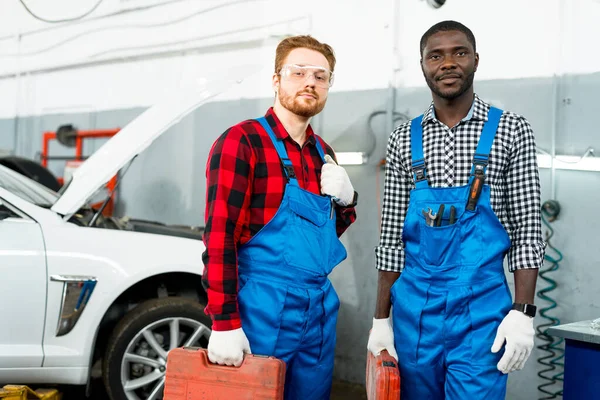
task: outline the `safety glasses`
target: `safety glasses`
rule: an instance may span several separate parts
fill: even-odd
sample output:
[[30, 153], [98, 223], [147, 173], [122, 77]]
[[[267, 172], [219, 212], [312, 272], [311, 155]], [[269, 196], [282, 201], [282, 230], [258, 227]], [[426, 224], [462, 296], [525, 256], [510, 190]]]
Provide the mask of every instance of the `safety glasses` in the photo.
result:
[[282, 78], [295, 83], [304, 83], [309, 77], [314, 77], [315, 82], [315, 86], [323, 88], [328, 88], [333, 85], [334, 77], [334, 73], [323, 67], [310, 65], [284, 64], [279, 73]]

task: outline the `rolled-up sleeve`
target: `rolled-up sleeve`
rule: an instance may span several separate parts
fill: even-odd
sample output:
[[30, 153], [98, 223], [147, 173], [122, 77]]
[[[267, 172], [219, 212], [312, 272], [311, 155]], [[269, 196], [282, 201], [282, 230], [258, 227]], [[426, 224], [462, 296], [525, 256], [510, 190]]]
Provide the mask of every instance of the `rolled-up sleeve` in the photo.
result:
[[541, 193], [534, 135], [532, 128], [526, 119], [521, 117], [516, 122], [515, 133], [510, 156], [507, 174], [507, 196], [506, 200], [508, 233], [511, 240], [511, 246], [508, 256], [508, 265], [510, 273], [520, 269], [533, 269], [540, 268], [543, 263], [546, 244], [542, 237], [541, 218]]

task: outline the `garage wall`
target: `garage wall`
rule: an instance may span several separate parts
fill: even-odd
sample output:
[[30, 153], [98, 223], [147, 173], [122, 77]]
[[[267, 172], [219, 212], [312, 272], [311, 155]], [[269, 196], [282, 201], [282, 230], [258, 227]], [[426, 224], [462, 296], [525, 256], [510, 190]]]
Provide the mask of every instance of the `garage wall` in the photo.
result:
[[[34, 159], [40, 151], [42, 132], [72, 122], [82, 129], [122, 127], [159, 98], [241, 63], [255, 63], [264, 66], [241, 87], [194, 112], [158, 139], [131, 167], [121, 185], [117, 214], [174, 223], [202, 225], [204, 217], [204, 169], [209, 148], [216, 137], [230, 125], [262, 114], [273, 101], [269, 83], [275, 44], [282, 34], [309, 33], [333, 45], [338, 56], [337, 78], [325, 111], [312, 122], [319, 133], [338, 150], [366, 150], [370, 144], [365, 123], [369, 113], [385, 110], [389, 98], [388, 83], [396, 84], [395, 110], [412, 117], [423, 111], [431, 100], [418, 67], [418, 41], [423, 31], [439, 20], [451, 18], [465, 22], [476, 34], [481, 61], [475, 88], [484, 99], [526, 116], [533, 125], [539, 147], [550, 151], [552, 132], [556, 131], [557, 154], [582, 155], [588, 147], [600, 148], [595, 116], [600, 85], [600, 55], [588, 49], [600, 32], [600, 3], [594, 0], [549, 0], [516, 1], [448, 0], [445, 7], [433, 11], [421, 0], [383, 1], [375, 3], [364, 0], [307, 1], [303, 3], [275, 1], [175, 1], [166, 6], [98, 19], [71, 26], [50, 26], [30, 18], [16, 1], [3, 1], [0, 9], [0, 147]], [[384, 176], [377, 164], [384, 155], [388, 132], [383, 114], [373, 120], [376, 145], [367, 165], [346, 167], [356, 188], [361, 194], [357, 223], [342, 237], [350, 257], [333, 272], [332, 279], [342, 301], [338, 329], [336, 377], [363, 382], [367, 337], [375, 302], [376, 276], [373, 251], [379, 236], [379, 205]], [[566, 256], [554, 276], [560, 286], [551, 294], [560, 303], [554, 314], [564, 323], [600, 317], [600, 299], [595, 295], [600, 284], [600, 255], [594, 251], [595, 204], [600, 198], [600, 172], [556, 171], [555, 188], [563, 213], [553, 225], [555, 232], [552, 242]], [[536, 350], [524, 370], [510, 376], [508, 399], [523, 400], [539, 397], [536, 359], [544, 354]], [[73, 16], [88, 8], [86, 3], [63, 0], [63, 8], [30, 1], [46, 17]], [[162, 1], [106, 0], [93, 16], [100, 16]], [[543, 201], [552, 198], [550, 172], [541, 170]], [[168, 21], [195, 15], [179, 24], [148, 28], [138, 27], [164, 22], [169, 11]], [[53, 155], [69, 154], [73, 151], [53, 144]], [[61, 176], [62, 165], [56, 161], [49, 167]], [[85, 149], [90, 154], [103, 143], [99, 140]], [[50, 51], [39, 52], [62, 41], [68, 41]], [[483, 9], [493, 3], [493, 14]], [[545, 322], [538, 316], [536, 324]]]
[[[418, 62], [420, 36], [432, 24], [443, 19], [456, 19], [468, 25], [475, 32], [482, 61], [478, 73], [480, 79], [507, 79], [545, 77], [558, 73], [591, 73], [600, 69], [600, 56], [588, 50], [585, 39], [599, 36], [600, 3], [594, 0], [508, 0], [504, 1], [450, 0], [440, 9], [431, 9], [424, 0], [333, 0], [329, 1], [307, 0], [300, 5], [293, 0], [104, 0], [95, 12], [84, 20], [61, 24], [45, 24], [29, 15], [17, 0], [6, 0], [0, 6], [0, 116], [6, 117], [147, 107], [169, 93], [197, 83], [198, 79], [209, 79], [235, 65], [257, 65], [263, 67], [238, 90], [223, 97], [229, 99], [270, 97], [272, 92], [267, 82], [271, 77], [275, 45], [283, 36], [304, 33], [309, 33], [333, 46], [337, 55], [336, 82], [331, 93], [386, 88], [391, 82], [400, 87], [424, 87]], [[46, 19], [75, 17], [88, 10], [96, 1], [59, 0], [54, 2], [27, 0], [32, 10]]]

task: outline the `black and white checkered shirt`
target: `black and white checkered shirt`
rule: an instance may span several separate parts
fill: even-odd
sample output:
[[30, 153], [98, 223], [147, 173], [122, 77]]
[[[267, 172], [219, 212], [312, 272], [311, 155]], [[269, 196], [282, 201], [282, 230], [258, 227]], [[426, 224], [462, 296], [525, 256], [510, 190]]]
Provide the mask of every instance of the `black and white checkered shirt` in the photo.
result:
[[[486, 173], [486, 182], [491, 188], [491, 206], [511, 239], [508, 261], [509, 270], [541, 268], [546, 244], [542, 239], [541, 218], [540, 187], [533, 130], [525, 117], [504, 110], [493, 144]], [[433, 102], [423, 116], [423, 149], [430, 187], [449, 187], [467, 185], [474, 153], [490, 106], [475, 95], [475, 101], [467, 117], [451, 129], [436, 119]], [[404, 267], [405, 257], [402, 239], [402, 232], [411, 189], [415, 187], [411, 165], [410, 125], [410, 120], [395, 129], [388, 140], [380, 243], [375, 249], [377, 270], [401, 272]]]

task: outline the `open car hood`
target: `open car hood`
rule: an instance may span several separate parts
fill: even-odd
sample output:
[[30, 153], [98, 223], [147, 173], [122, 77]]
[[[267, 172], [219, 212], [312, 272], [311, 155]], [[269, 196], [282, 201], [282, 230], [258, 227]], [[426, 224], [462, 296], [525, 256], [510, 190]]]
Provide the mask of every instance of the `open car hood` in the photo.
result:
[[149, 146], [162, 134], [188, 114], [230, 88], [248, 78], [251, 72], [255, 72], [258, 68], [246, 66], [227, 71], [227, 76], [205, 83], [194, 83], [194, 87], [188, 88], [162, 100], [149, 108], [128, 124], [96, 151], [74, 171], [72, 178], [63, 190], [61, 195], [50, 208], [55, 212], [69, 218], [76, 212], [104, 185], [126, 164]]

